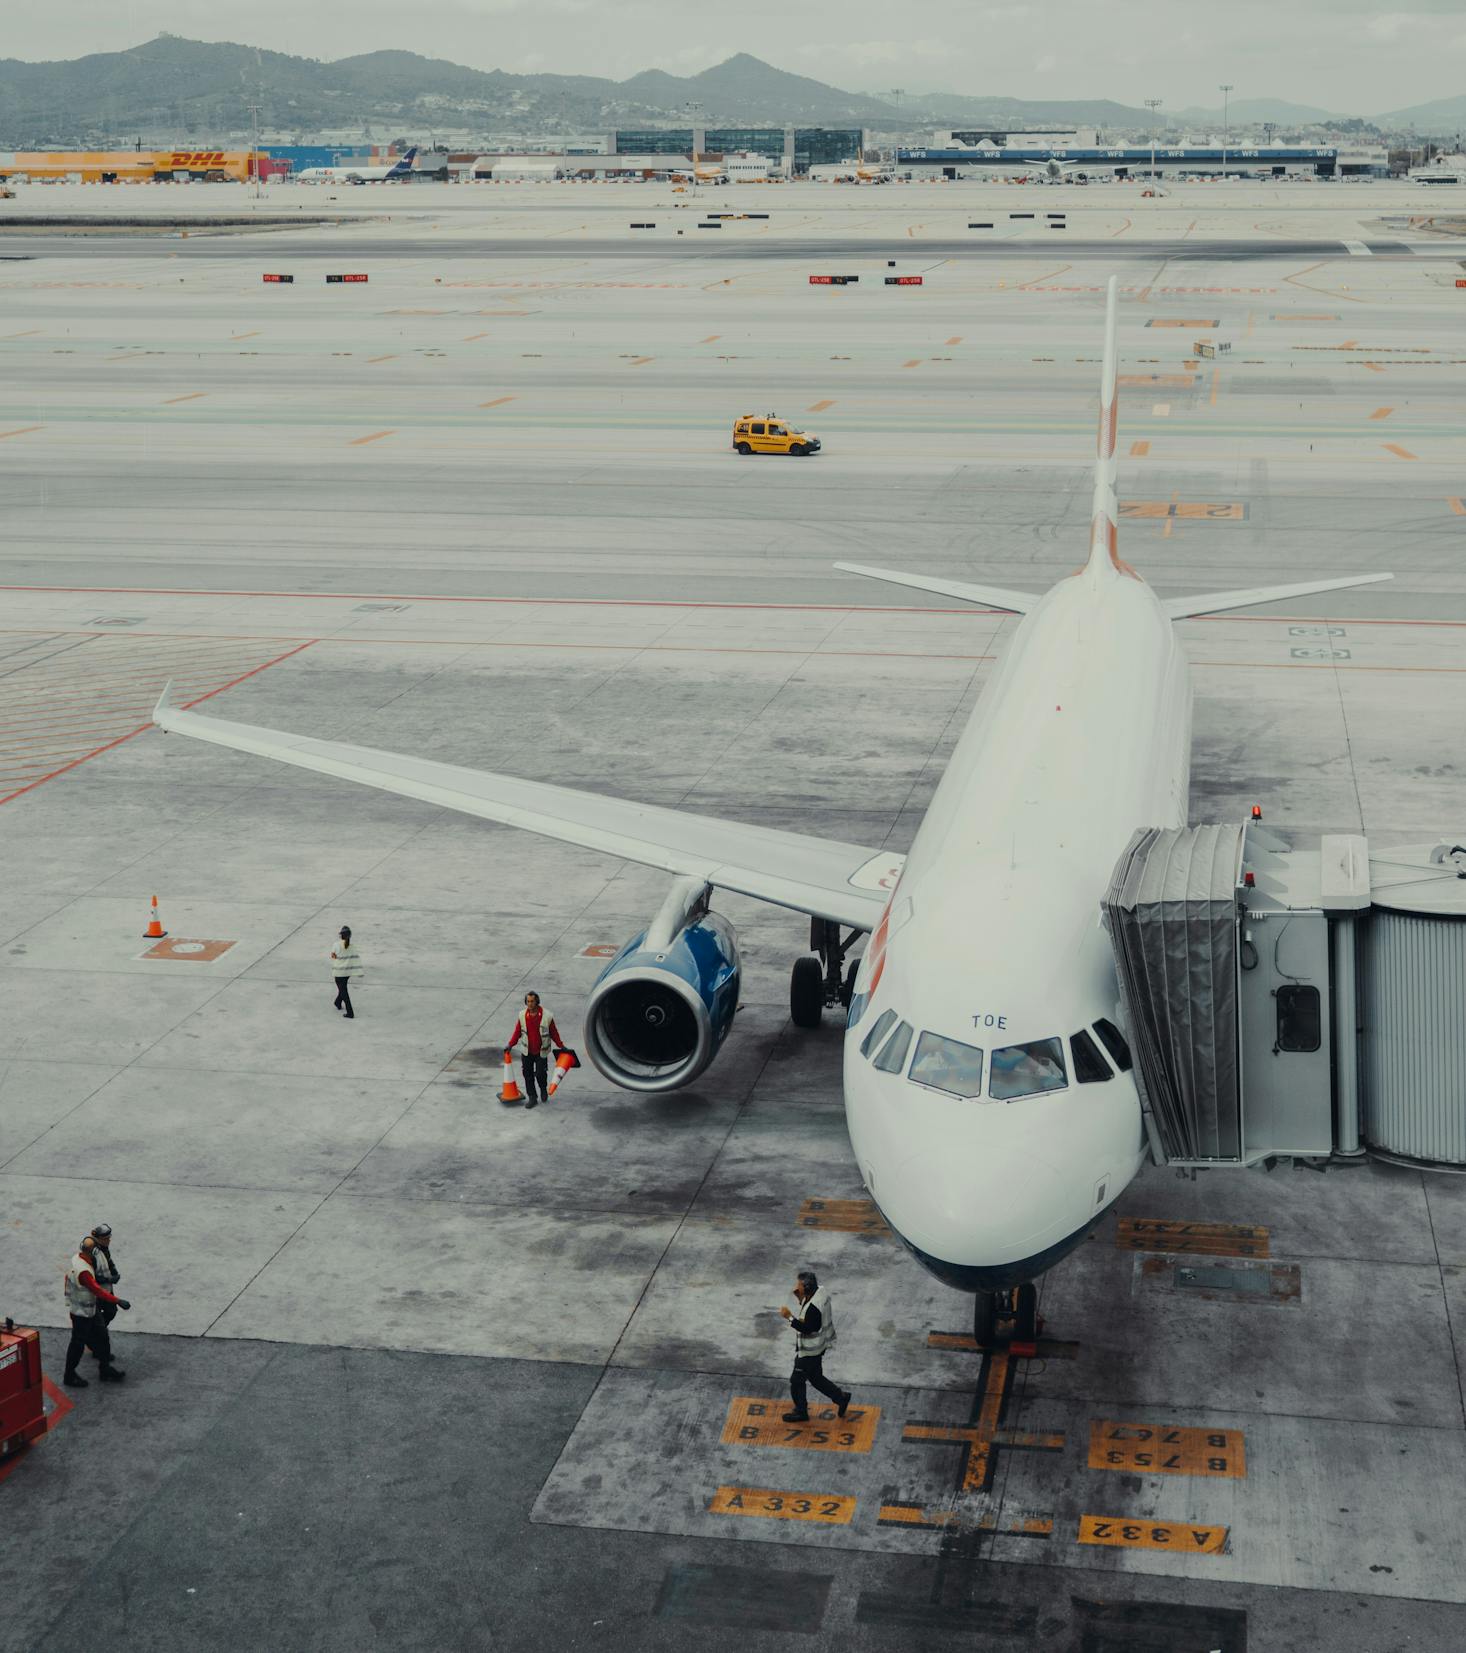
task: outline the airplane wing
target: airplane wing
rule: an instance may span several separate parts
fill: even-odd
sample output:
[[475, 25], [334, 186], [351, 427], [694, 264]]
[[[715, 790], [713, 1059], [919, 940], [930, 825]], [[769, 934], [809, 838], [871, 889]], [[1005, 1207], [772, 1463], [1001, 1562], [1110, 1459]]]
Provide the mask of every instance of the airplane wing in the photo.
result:
[[1004, 611], [1025, 614], [1041, 600], [1041, 594], [1024, 593], [997, 587], [912, 574], [838, 561], [832, 566], [843, 571]]
[[369, 748], [235, 723], [169, 705], [170, 682], [154, 710], [153, 721], [161, 730], [215, 743], [529, 831], [681, 875], [698, 876], [715, 887], [867, 931], [878, 923], [903, 857], [850, 844], [684, 812]]
[[1377, 573], [1309, 582], [1161, 599], [1162, 607], [1171, 619], [1179, 619], [1302, 597], [1324, 592], [1375, 583], [1393, 578], [1391, 573]]

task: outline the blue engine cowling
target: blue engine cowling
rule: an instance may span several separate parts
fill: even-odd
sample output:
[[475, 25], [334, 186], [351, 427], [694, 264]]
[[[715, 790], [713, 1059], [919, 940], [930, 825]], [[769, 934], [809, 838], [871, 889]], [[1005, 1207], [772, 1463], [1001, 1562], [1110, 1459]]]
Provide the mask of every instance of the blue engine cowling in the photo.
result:
[[650, 1093], [669, 1091], [690, 1083], [709, 1066], [730, 1029], [738, 1002], [740, 979], [739, 954], [733, 925], [717, 914], [706, 912], [671, 935], [664, 947], [648, 946], [646, 931], [632, 939], [602, 973], [591, 992], [585, 1023], [587, 1054], [601, 1073], [620, 1087]]

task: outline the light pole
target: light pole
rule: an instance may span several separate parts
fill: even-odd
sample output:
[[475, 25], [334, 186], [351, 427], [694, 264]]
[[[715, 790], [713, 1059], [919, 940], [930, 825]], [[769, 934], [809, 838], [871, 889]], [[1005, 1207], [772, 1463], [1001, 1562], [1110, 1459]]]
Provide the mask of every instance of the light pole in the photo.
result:
[[1229, 94], [1234, 87], [1234, 83], [1223, 83], [1218, 86], [1224, 95], [1224, 118], [1222, 156], [1222, 177], [1225, 182], [1226, 173], [1228, 140], [1228, 126]]
[[1155, 112], [1161, 105], [1163, 100], [1156, 98], [1148, 98], [1144, 100], [1146, 106], [1151, 112], [1151, 171], [1153, 181], [1156, 173], [1156, 147]]

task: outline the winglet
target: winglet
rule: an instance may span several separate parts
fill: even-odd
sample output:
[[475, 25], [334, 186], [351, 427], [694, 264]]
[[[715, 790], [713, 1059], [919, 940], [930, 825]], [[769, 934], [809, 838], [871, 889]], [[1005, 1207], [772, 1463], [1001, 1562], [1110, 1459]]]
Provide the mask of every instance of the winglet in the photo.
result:
[[170, 678], [166, 683], [155, 705], [152, 715], [152, 722], [157, 726], [166, 730], [167, 726], [163, 719], [163, 714], [173, 709], [171, 705], [171, 697], [174, 679]]

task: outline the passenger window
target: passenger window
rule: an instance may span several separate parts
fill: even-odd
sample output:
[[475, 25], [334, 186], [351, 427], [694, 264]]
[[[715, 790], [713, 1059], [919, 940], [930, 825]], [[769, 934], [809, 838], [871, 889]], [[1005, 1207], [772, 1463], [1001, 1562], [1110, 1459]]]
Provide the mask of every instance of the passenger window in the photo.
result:
[[770, 424], [768, 434], [772, 436], [781, 437], [787, 434], [786, 430], [781, 426]]
[[899, 1073], [904, 1067], [914, 1030], [911, 1025], [902, 1021], [875, 1059], [874, 1065], [877, 1070], [890, 1073]]
[[982, 1084], [983, 1054], [981, 1049], [929, 1032], [922, 1032], [908, 1077], [915, 1083], [965, 1098], [978, 1097]]
[[861, 1055], [868, 1058], [878, 1046], [896, 1020], [896, 1013], [892, 1010], [885, 1010], [877, 1019], [861, 1044]]
[[1132, 1059], [1128, 1046], [1121, 1032], [1109, 1019], [1100, 1018], [1094, 1025], [1094, 1029], [1120, 1073], [1131, 1071]]
[[1287, 1052], [1316, 1052], [1321, 1046], [1321, 996], [1317, 987], [1292, 984], [1278, 988], [1276, 994], [1277, 1050]]
[[1109, 1081], [1112, 1073], [1091, 1036], [1086, 1031], [1082, 1030], [1071, 1036], [1071, 1045], [1075, 1078], [1079, 1084], [1084, 1084]]
[[1011, 1100], [1030, 1095], [1067, 1088], [1068, 1082], [1061, 1041], [1056, 1037], [993, 1050], [990, 1061], [989, 1095], [996, 1100]]
[[751, 427], [752, 435], [761, 436], [765, 434], [765, 424], [761, 423], [754, 423]]

